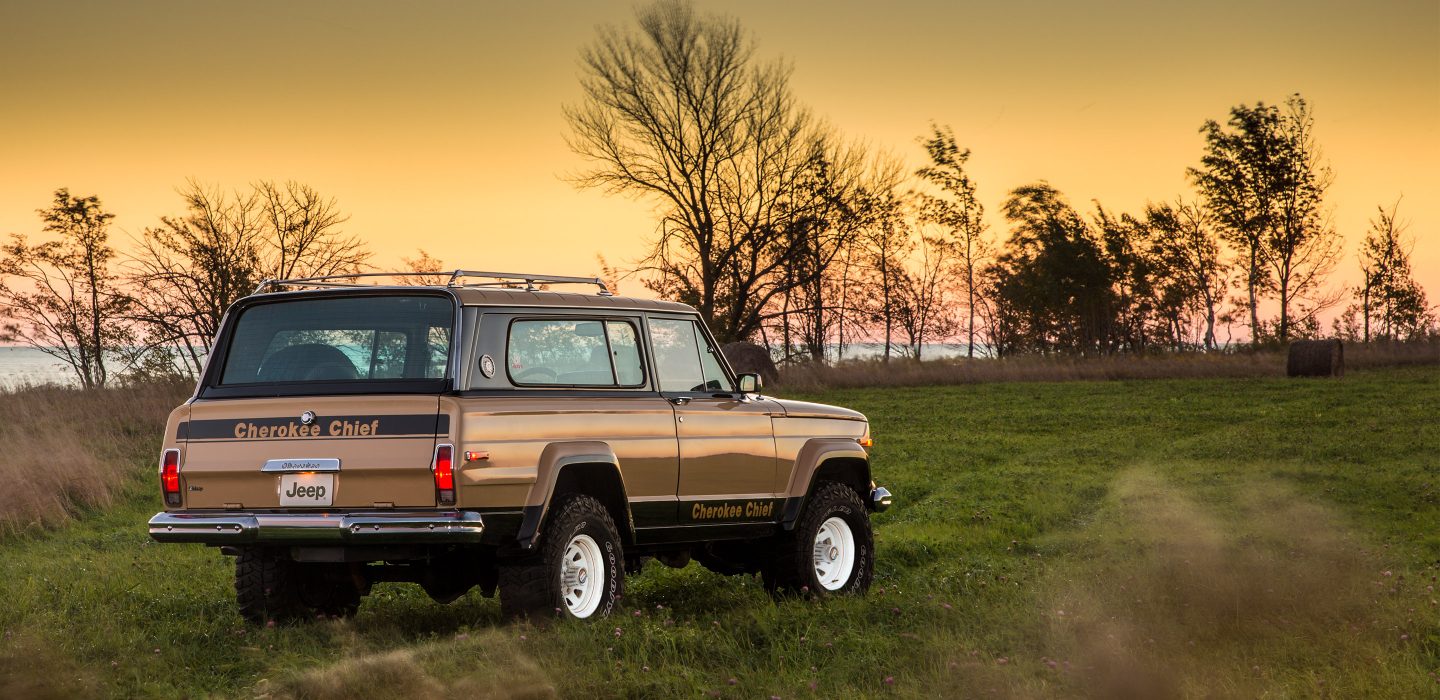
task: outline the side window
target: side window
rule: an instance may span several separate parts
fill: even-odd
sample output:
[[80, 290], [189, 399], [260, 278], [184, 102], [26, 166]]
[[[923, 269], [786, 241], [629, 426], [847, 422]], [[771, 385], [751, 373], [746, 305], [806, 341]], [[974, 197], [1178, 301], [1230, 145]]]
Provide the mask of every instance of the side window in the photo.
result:
[[644, 370], [635, 327], [631, 323], [620, 321], [607, 321], [606, 325], [611, 354], [618, 382], [622, 386], [630, 387], [643, 385], [645, 381]]
[[597, 320], [554, 319], [550, 320], [517, 320], [511, 324], [507, 346], [507, 370], [512, 381], [518, 385], [589, 386], [614, 386], [616, 382], [609, 355], [604, 322]]
[[702, 390], [704, 382], [697, 347], [694, 325], [691, 321], [664, 319], [651, 319], [649, 326], [652, 346], [661, 390], [670, 392]]

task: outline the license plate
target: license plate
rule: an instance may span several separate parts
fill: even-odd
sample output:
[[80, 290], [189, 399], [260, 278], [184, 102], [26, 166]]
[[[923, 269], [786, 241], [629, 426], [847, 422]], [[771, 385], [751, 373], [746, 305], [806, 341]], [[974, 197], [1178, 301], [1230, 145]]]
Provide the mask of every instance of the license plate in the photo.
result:
[[282, 474], [280, 478], [279, 501], [281, 506], [311, 507], [332, 505], [335, 486], [335, 475], [318, 473], [297, 473], [293, 474]]

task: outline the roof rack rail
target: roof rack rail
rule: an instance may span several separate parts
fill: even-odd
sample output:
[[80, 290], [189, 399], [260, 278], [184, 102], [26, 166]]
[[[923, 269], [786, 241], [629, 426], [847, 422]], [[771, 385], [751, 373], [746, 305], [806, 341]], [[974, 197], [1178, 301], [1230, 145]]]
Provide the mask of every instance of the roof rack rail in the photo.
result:
[[[598, 286], [600, 296], [612, 296], [613, 292], [601, 278], [465, 270], [459, 269], [452, 271], [410, 271], [386, 272], [349, 273], [290, 279], [266, 279], [259, 284], [252, 294], [260, 294], [283, 286], [332, 287], [364, 287], [373, 286], [358, 282], [363, 278], [386, 277], [405, 277], [438, 279], [448, 277], [445, 287], [486, 287], [517, 288], [529, 291], [538, 291], [541, 284], [581, 284]], [[463, 278], [488, 278], [491, 282], [462, 283]]]

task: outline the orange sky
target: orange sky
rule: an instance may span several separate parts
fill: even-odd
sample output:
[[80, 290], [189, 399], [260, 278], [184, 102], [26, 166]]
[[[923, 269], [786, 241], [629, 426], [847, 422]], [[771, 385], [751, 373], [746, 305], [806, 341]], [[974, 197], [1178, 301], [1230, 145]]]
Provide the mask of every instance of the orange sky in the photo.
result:
[[[94, 2], [0, 2], [0, 233], [38, 233], [37, 210], [57, 187], [101, 196], [122, 237], [181, 209], [174, 188], [189, 177], [234, 188], [258, 179], [298, 179], [334, 196], [385, 265], [422, 247], [451, 265], [533, 272], [594, 273], [598, 252], [617, 262], [637, 258], [655, 223], [649, 204], [577, 190], [563, 179], [584, 166], [565, 146], [561, 104], [577, 100], [576, 55], [598, 24], [630, 22], [632, 4], [599, 2]], [[931, 119], [952, 124], [961, 142], [973, 149], [972, 170], [997, 230], [999, 202], [1011, 187], [1046, 178], [1084, 209], [1093, 198], [1120, 212], [1188, 192], [1183, 170], [1201, 155], [1200, 124], [1240, 102], [1277, 101], [1298, 90], [1314, 105], [1318, 138], [1338, 176], [1328, 201], [1352, 251], [1376, 206], [1404, 195], [1401, 213], [1417, 241], [1412, 262], [1433, 303], [1440, 297], [1440, 2], [1390, 2], [1069, 2], [699, 2], [735, 15], [756, 35], [761, 57], [784, 55], [794, 63], [796, 94], [842, 131], [919, 163], [915, 140]], [[1352, 256], [1334, 281], [1354, 282]]]

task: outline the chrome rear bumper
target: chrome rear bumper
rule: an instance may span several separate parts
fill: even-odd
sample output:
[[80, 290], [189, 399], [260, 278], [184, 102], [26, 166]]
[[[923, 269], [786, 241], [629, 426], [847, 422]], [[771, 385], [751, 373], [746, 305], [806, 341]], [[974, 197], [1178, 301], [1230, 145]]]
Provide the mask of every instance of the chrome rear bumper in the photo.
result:
[[160, 512], [149, 520], [149, 533], [156, 541], [170, 543], [200, 543], [214, 545], [229, 545], [259, 543], [284, 544], [397, 544], [474, 543], [480, 541], [484, 528], [480, 514], [466, 511], [372, 512], [332, 513], [175, 512]]

